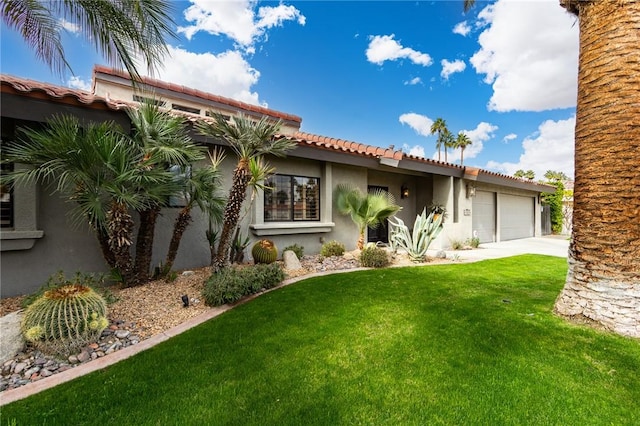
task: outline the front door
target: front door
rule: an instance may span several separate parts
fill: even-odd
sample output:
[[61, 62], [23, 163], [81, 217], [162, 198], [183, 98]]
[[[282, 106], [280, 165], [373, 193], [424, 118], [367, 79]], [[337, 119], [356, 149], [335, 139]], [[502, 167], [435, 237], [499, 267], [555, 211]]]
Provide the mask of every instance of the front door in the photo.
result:
[[[387, 243], [389, 242], [388, 237], [388, 221], [385, 219], [383, 223], [379, 224], [377, 228], [368, 228], [367, 237], [367, 242], [371, 242], [374, 243], [378, 242]], [[368, 186], [368, 191], [369, 193], [373, 192], [377, 190], [383, 190], [388, 192], [388, 187], [376, 186]]]

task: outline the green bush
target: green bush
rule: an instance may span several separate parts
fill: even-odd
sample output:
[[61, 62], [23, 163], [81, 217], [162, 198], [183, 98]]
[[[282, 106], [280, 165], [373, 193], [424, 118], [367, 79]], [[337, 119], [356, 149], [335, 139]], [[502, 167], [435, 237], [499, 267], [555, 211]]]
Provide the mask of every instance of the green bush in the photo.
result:
[[367, 246], [361, 251], [360, 258], [360, 262], [363, 267], [367, 267], [380, 268], [384, 267], [389, 266], [390, 262], [389, 256], [386, 250], [380, 247], [378, 247], [372, 244]]
[[297, 244], [293, 244], [293, 245], [288, 246], [283, 249], [283, 253], [286, 251], [293, 251], [296, 255], [298, 259], [302, 259], [302, 258], [304, 254], [304, 247]]
[[46, 291], [27, 308], [21, 323], [21, 330], [26, 340], [44, 352], [65, 356], [79, 350], [87, 344], [98, 339], [103, 330], [108, 326], [106, 302], [103, 297], [89, 287], [77, 284], [68, 284]]
[[469, 246], [473, 248], [478, 248], [480, 244], [480, 240], [478, 237], [474, 237], [468, 240], [468, 242]]
[[276, 263], [269, 264], [258, 264], [251, 266], [236, 268], [233, 267], [225, 268], [214, 274], [206, 281], [203, 293], [203, 297], [207, 305], [212, 306], [217, 306], [229, 303], [233, 303], [248, 295], [257, 293], [265, 289], [273, 288], [279, 284], [284, 280], [285, 276], [280, 266]]
[[321, 248], [320, 255], [324, 257], [338, 256], [342, 256], [345, 252], [345, 248], [344, 244], [335, 240], [333, 240], [324, 244]]

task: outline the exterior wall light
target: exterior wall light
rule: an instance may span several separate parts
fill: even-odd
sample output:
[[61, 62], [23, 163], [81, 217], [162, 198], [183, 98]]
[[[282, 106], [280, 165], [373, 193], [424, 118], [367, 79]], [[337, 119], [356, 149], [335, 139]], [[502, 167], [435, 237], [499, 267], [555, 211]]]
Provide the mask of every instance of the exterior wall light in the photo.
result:
[[475, 196], [476, 194], [476, 187], [469, 184], [466, 187], [466, 196], [467, 198], [471, 198]]
[[404, 199], [409, 197], [410, 193], [409, 194], [409, 189], [406, 185], [402, 185], [401, 188], [401, 199]]

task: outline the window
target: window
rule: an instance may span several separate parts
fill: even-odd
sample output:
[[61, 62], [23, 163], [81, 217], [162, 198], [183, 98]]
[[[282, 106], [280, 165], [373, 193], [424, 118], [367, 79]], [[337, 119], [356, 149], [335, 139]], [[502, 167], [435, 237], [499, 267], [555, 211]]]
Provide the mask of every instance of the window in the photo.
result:
[[140, 103], [149, 103], [156, 106], [165, 106], [166, 102], [165, 102], [161, 100], [154, 99], [137, 95], [133, 95], [133, 100]]
[[[13, 211], [14, 210], [13, 201], [14, 195], [12, 186], [7, 184], [0, 184], [0, 228], [14, 228]], [[1, 166], [1, 174], [9, 172], [13, 170], [13, 163], [3, 163]]]
[[200, 109], [195, 108], [173, 103], [172, 105], [172, 109], [175, 110], [182, 111], [195, 114], [200, 114]]
[[264, 204], [264, 220], [273, 222], [278, 221], [316, 221], [320, 220], [320, 178], [283, 175], [278, 174], [272, 176], [265, 181]]

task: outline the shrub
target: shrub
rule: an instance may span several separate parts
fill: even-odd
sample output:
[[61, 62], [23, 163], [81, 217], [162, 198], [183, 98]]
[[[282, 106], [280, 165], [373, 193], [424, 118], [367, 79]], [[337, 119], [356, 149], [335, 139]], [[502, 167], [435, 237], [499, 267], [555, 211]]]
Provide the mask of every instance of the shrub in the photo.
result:
[[277, 258], [278, 252], [277, 248], [274, 242], [270, 240], [266, 239], [261, 239], [254, 244], [252, 248], [252, 254], [255, 264], [269, 264], [275, 262]]
[[452, 240], [451, 243], [451, 248], [454, 250], [460, 250], [464, 248], [465, 243], [459, 240]]
[[338, 256], [342, 256], [345, 252], [345, 248], [344, 244], [335, 240], [333, 240], [324, 244], [321, 248], [320, 255], [324, 257]]
[[44, 352], [65, 356], [79, 350], [85, 345], [98, 339], [102, 331], [108, 326], [106, 302], [103, 297], [88, 286], [77, 284], [67, 284], [46, 291], [27, 308], [21, 323], [21, 330], [27, 341]]
[[473, 248], [478, 248], [480, 244], [480, 240], [478, 237], [474, 237], [468, 240], [468, 245]]
[[293, 245], [288, 246], [283, 249], [283, 253], [286, 251], [293, 251], [296, 255], [298, 259], [302, 259], [302, 258], [304, 254], [304, 247], [297, 244], [293, 244]]
[[257, 264], [252, 266], [237, 268], [229, 267], [221, 270], [211, 276], [204, 285], [203, 296], [206, 304], [210, 306], [217, 306], [238, 301], [244, 296], [257, 293], [265, 289], [273, 288], [283, 281], [285, 277], [284, 273], [279, 265], [275, 263], [269, 264]]
[[371, 244], [366, 246], [361, 252], [360, 257], [360, 262], [362, 266], [367, 267], [380, 268], [384, 267], [389, 266], [390, 262], [389, 256], [386, 250], [380, 247]]

